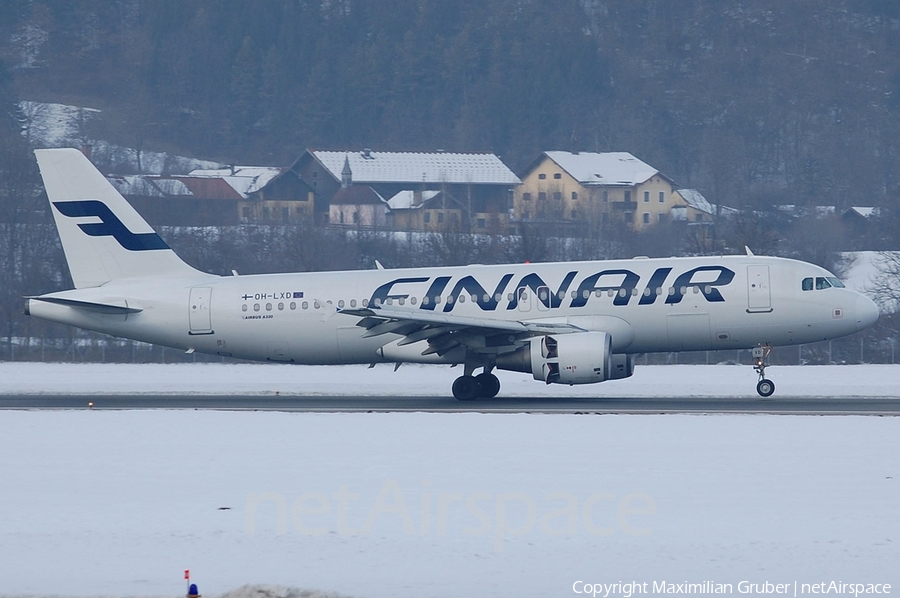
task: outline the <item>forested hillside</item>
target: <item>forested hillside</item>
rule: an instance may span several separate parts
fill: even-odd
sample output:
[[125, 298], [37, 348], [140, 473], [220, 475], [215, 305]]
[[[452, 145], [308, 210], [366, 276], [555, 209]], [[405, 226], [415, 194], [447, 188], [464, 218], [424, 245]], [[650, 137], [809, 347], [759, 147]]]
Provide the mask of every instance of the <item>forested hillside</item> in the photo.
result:
[[897, 196], [900, 124], [900, 5], [894, 0], [752, 0], [711, 0], [610, 2], [598, 0], [453, 0], [345, 0], [248, 2], [233, 0], [2, 0], [0, 52], [5, 65], [2, 74], [16, 98], [73, 103], [103, 109], [104, 135], [126, 145], [168, 149], [231, 162], [286, 164], [305, 148], [373, 147], [384, 150], [494, 151], [516, 171], [545, 149], [630, 151], [673, 177], [680, 185], [700, 188], [710, 200], [736, 206], [763, 203], [885, 205]]

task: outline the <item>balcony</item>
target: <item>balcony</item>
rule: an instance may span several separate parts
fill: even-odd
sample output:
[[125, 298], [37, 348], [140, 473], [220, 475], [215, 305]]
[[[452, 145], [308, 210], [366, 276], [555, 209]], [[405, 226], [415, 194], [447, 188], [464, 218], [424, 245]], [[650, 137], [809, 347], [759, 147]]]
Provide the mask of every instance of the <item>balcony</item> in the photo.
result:
[[620, 210], [633, 211], [637, 209], [637, 202], [627, 201], [615, 201], [611, 203], [613, 209]]

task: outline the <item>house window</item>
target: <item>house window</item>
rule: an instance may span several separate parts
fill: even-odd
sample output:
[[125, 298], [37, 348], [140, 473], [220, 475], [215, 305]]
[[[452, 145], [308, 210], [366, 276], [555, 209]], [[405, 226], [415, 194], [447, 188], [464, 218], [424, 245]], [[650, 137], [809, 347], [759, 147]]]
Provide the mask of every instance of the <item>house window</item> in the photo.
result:
[[431, 222], [431, 213], [426, 211], [423, 216], [423, 222], [427, 224]]
[[602, 193], [602, 201], [605, 203], [609, 202], [608, 201], [608, 191], [604, 190]]
[[268, 207], [264, 207], [263, 210], [263, 219], [267, 221], [270, 217], [270, 208]]
[[339, 214], [339, 223], [344, 223], [344, 214], [342, 210]]
[[445, 223], [444, 222], [445, 216], [443, 212], [438, 212], [437, 215], [438, 216], [437, 220], [439, 224]]
[[645, 224], [649, 224], [650, 222], [650, 214], [645, 212], [642, 216], [643, 222]]
[[486, 219], [484, 218], [478, 218], [477, 221], [477, 228], [483, 229], [486, 228]]
[[578, 195], [577, 192], [573, 191], [571, 194], [571, 198], [572, 200], [576, 200], [578, 199]]
[[547, 199], [547, 195], [546, 192], [539, 192], [538, 196], [538, 200], [541, 201], [543, 201]]
[[525, 219], [530, 219], [530, 212], [526, 210], [522, 212], [522, 218]]
[[659, 203], [665, 203], [665, 193], [664, 191], [660, 191], [658, 194], [658, 199]]
[[353, 212], [353, 223], [359, 223], [360, 219], [360, 215], [358, 211], [354, 211], [356, 212]]
[[242, 207], [242, 218], [246, 219], [250, 219], [251, 215], [251, 209], [249, 206], [246, 206]]
[[538, 178], [541, 180], [545, 180], [546, 178], [546, 174], [542, 174], [544, 173], [540, 174], [539, 173]]
[[661, 223], [665, 222], [665, 214], [663, 213], [658, 213], [658, 222]]
[[695, 215], [695, 219], [698, 223], [699, 222], [703, 221], [703, 215], [702, 213], [698, 213]]
[[287, 207], [283, 207], [281, 211], [282, 215], [282, 220], [286, 222], [290, 220], [289, 208]]
[[644, 191], [643, 195], [643, 199], [644, 203], [649, 203], [650, 201], [650, 192], [648, 191]]
[[625, 212], [624, 215], [624, 219], [626, 223], [631, 224], [633, 221], [633, 213], [631, 212]]
[[525, 192], [527, 193], [523, 193], [522, 198], [523, 201], [531, 201], [532, 197], [531, 198], [531, 193]]
[[626, 202], [630, 202], [631, 200], [631, 192], [630, 190], [626, 190], [624, 193], [624, 201]]
[[578, 210], [575, 209], [571, 210], [571, 219], [575, 220], [576, 218], [577, 220], [577, 211]]
[[554, 179], [558, 180], [561, 179], [561, 173], [555, 173], [554, 175]]
[[557, 191], [558, 192], [554, 192], [553, 195], [554, 200], [561, 200], [562, 196], [562, 193]]
[[312, 173], [312, 178], [314, 178], [314, 179], [318, 177], [318, 172], [317, 170], [313, 170]]

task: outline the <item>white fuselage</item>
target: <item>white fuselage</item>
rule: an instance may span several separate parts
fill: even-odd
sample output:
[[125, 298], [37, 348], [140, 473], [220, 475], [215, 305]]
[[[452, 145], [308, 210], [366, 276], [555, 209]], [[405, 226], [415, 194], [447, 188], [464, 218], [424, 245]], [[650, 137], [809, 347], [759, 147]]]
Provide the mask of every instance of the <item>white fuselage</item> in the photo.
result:
[[822, 268], [794, 260], [750, 255], [560, 263], [503, 265], [259, 275], [226, 277], [200, 275], [181, 278], [119, 280], [103, 286], [53, 293], [49, 297], [140, 308], [140, 313], [101, 313], [34, 299], [27, 306], [31, 315], [113, 335], [189, 350], [255, 360], [310, 364], [372, 363], [382, 361], [453, 363], [461, 361], [459, 354], [422, 355], [422, 345], [389, 346], [403, 336], [389, 333], [365, 338], [360, 316], [340, 313], [340, 309], [377, 308], [509, 321], [559, 323], [611, 334], [613, 353], [629, 353], [750, 348], [760, 344], [787, 345], [826, 340], [854, 333], [875, 321], [878, 311], [866, 297], [845, 288], [802, 289], [802, 280], [834, 277]]

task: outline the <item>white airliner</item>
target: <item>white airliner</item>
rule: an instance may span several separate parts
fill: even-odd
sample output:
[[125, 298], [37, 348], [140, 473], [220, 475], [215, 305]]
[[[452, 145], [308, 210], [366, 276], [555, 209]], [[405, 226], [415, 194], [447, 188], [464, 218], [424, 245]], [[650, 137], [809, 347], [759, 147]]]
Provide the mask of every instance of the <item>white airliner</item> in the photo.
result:
[[880, 311], [869, 298], [845, 288], [833, 274], [815, 265], [793, 260], [752, 255], [627, 260], [278, 274], [222, 277], [201, 272], [184, 263], [81, 153], [71, 148], [35, 151], [75, 288], [27, 299], [26, 314], [120, 337], [192, 351], [252, 360], [302, 364], [353, 364], [398, 363], [464, 364], [464, 374], [453, 382], [453, 395], [460, 400], [495, 397], [501, 388], [493, 368], [529, 373], [548, 384], [584, 384], [631, 377], [636, 353], [692, 350], [755, 349], [759, 395], [770, 396], [775, 386], [764, 374], [770, 347], [828, 340], [857, 332], [875, 323]]

